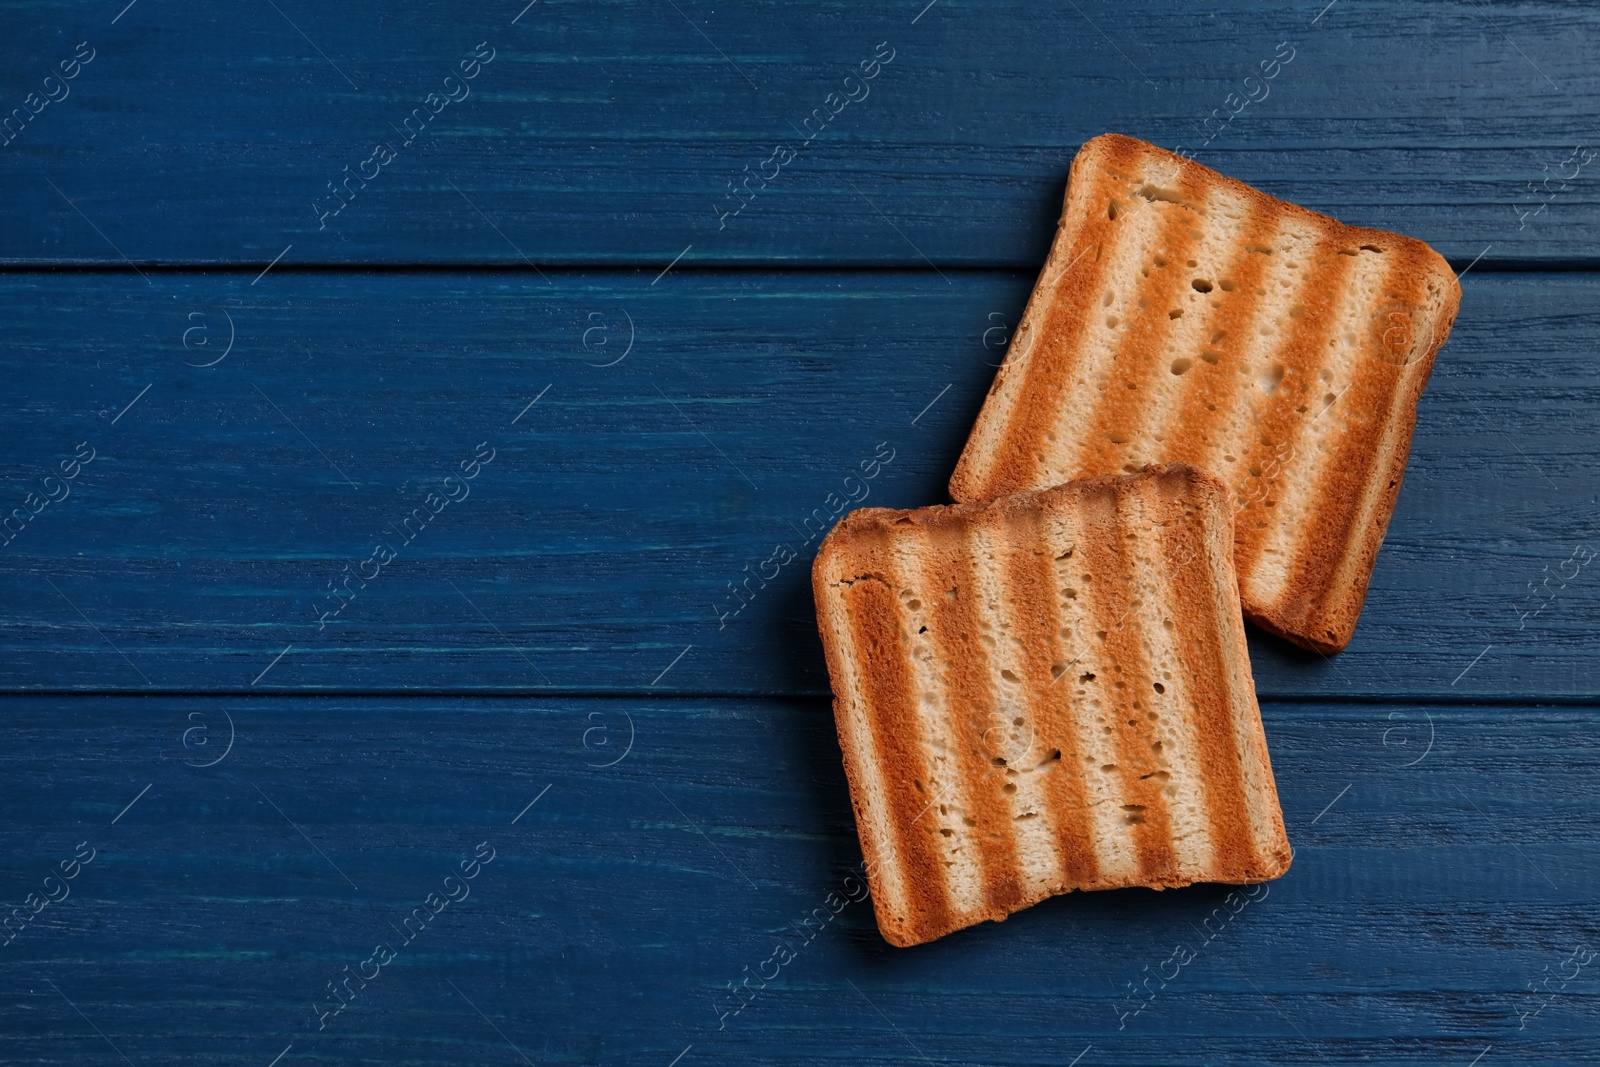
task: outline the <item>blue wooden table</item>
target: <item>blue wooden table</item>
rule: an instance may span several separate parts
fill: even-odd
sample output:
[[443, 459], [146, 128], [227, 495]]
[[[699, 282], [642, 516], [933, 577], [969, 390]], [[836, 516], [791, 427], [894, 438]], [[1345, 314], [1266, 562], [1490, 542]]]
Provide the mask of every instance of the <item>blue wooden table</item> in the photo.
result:
[[[893, 5], [524, 0], [484, 4], [25, 0], [0, 8], [0, 296], [6, 313], [0, 476], [0, 1062], [36, 1064], [1058, 1064], [1594, 1064], [1600, 1048], [1600, 438], [1600, 8], [1535, 0], [1339, 0], [1287, 5], [919, 0]], [[1352, 648], [1329, 660], [1252, 633], [1251, 657], [1296, 863], [1286, 877], [1244, 904], [1218, 887], [1073, 895], [911, 951], [885, 945], [855, 879], [860, 863], [807, 581], [819, 533], [847, 506], [936, 503], [1047, 251], [1072, 154], [1106, 129], [1143, 137], [1352, 223], [1398, 229], [1433, 243], [1463, 276], [1462, 312], [1423, 400], [1409, 474]], [[779, 545], [796, 559], [765, 578]]]

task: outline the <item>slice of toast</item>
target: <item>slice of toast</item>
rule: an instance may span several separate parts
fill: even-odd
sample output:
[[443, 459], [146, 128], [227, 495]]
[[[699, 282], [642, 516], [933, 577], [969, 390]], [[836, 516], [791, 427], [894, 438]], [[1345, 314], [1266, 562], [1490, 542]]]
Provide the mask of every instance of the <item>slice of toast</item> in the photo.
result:
[[1248, 662], [1234, 570], [1228, 489], [1212, 477], [1175, 463], [982, 502], [902, 511], [869, 507], [848, 514], [824, 540], [812, 572], [820, 628], [834, 690], [837, 726], [880, 931], [895, 946], [922, 943], [1070, 890], [1260, 882], [1285, 873], [1290, 856]]
[[1247, 619], [1304, 647], [1331, 653], [1349, 644], [1406, 467], [1418, 400], [1459, 307], [1460, 286], [1444, 259], [1421, 241], [1386, 232], [1357, 228], [1272, 197], [1184, 158], [1132, 138], [1107, 133], [1084, 144], [1073, 164], [1055, 243], [949, 485], [954, 500], [969, 501], [1174, 460], [1214, 472], [1232, 489], [1242, 606]]

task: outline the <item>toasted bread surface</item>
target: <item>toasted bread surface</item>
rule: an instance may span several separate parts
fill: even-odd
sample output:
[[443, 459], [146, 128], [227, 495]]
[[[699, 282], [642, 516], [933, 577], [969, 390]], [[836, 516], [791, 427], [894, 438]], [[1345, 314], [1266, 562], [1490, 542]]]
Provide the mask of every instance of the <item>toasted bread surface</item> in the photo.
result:
[[820, 627], [835, 694], [836, 721], [879, 927], [892, 945], [914, 945], [1070, 890], [1260, 882], [1283, 874], [1290, 857], [1249, 668], [1234, 572], [1228, 489], [1214, 478], [1183, 465], [1171, 464], [981, 502], [901, 511], [869, 507], [847, 515], [824, 540], [812, 573]]
[[1185, 462], [1218, 475], [1231, 491], [1242, 602], [1247, 619], [1304, 647], [1331, 653], [1349, 644], [1406, 467], [1418, 400], [1459, 307], [1460, 285], [1445, 260], [1424, 243], [1397, 234], [1354, 227], [1279, 199], [1132, 137], [1106, 134], [1085, 143], [1073, 164], [1055, 243], [949, 485], [954, 500], [970, 501], [1160, 462]]

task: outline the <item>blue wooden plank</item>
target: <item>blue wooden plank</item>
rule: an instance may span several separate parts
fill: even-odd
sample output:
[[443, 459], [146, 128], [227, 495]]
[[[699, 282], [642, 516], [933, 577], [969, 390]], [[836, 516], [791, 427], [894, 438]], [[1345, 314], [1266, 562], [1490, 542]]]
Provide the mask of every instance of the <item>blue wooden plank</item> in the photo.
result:
[[1203, 161], [1348, 221], [1412, 232], [1458, 260], [1593, 260], [1600, 228], [1594, 166], [1600, 86], [1600, 11], [1556, 2], [1417, 4], [1408, 0], [1268, 10], [1238, 0], [1208, 5], [915, 2], [869, 13], [849, 4], [745, 3], [736, 13], [702, 3], [585, 5], [557, 0], [468, 10], [457, 4], [253, 4], [222, 14], [197, 0], [96, 8], [58, 0], [7, 4], [0, 39], [0, 113], [12, 117], [1, 150], [9, 209], [0, 236], [0, 261], [139, 262], [415, 262], [663, 265], [682, 251], [690, 262], [1037, 266], [1053, 231], [1068, 163], [1081, 141], [1110, 129], [1196, 150]]
[[[970, 1064], [1323, 1063], [1470, 1063], [1570, 1064], [1600, 1057], [1593, 964], [1562, 963], [1597, 942], [1599, 710], [1268, 704], [1264, 716], [1296, 862], [1287, 876], [1247, 904], [1218, 887], [1071, 895], [915, 950], [893, 950], [878, 937], [866, 901], [827, 907], [860, 860], [827, 702], [819, 700], [668, 700], [16, 697], [0, 700], [10, 743], [0, 753], [0, 893], [10, 909], [67, 861], [76, 872], [0, 952], [0, 1057], [28, 1063], [268, 1063], [287, 1048], [283, 1062], [671, 1063], [941, 1062]], [[766, 963], [781, 940], [795, 952], [775, 978]], [[326, 987], [359, 970], [340, 1011]], [[760, 970], [740, 1011], [726, 989]], [[436, 915], [404, 923], [434, 893]]]
[[[911, 506], [947, 500], [944, 485], [1031, 282], [1026, 275], [848, 273], [588, 275], [408, 273], [355, 276], [284, 272], [251, 283], [244, 275], [13, 275], [0, 280], [9, 308], [1, 515], [13, 516], [0, 555], [0, 682], [6, 689], [640, 691], [826, 693], [807, 578], [818, 531], [852, 494], [873, 505]], [[1256, 634], [1251, 652], [1260, 691], [1277, 696], [1395, 695], [1593, 697], [1600, 691], [1593, 499], [1600, 468], [1595, 422], [1600, 382], [1590, 351], [1600, 320], [1600, 275], [1470, 275], [1459, 321], [1422, 404], [1411, 468], [1352, 648], [1330, 661]], [[792, 544], [795, 562], [769, 566], [776, 544]]]

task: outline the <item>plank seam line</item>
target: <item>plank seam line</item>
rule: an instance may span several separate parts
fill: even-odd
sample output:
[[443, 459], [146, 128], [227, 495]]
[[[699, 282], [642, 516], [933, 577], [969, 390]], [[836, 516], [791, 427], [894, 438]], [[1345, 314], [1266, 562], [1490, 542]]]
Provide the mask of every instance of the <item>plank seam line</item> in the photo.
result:
[[[935, 270], [912, 261], [880, 263], [800, 263], [734, 259], [674, 266], [674, 276], [775, 274], [780, 275], [839, 274], [978, 275], [1002, 273], [1037, 274], [1040, 262], [1033, 260], [988, 260], [944, 265]], [[491, 261], [300, 263], [273, 267], [273, 277], [302, 275], [499, 274], [529, 274], [527, 264], [497, 260]], [[1500, 274], [1600, 273], [1600, 257], [1535, 259], [1523, 257], [1474, 261], [1470, 256], [1446, 257], [1458, 275], [1471, 265], [1473, 275]], [[0, 275], [40, 274], [129, 275], [128, 265], [94, 261], [46, 261], [0, 260]], [[136, 263], [141, 273], [206, 276], [258, 274], [267, 261], [199, 261]], [[593, 261], [546, 261], [541, 269], [551, 273], [596, 275], [637, 274], [659, 269], [658, 260]]]
[[[457, 699], [478, 701], [543, 699], [560, 700], [621, 700], [656, 702], [687, 701], [787, 701], [811, 703], [832, 699], [829, 692], [734, 691], [726, 690], [665, 691], [646, 688], [573, 690], [560, 688], [481, 690], [459, 688], [416, 690], [329, 689], [309, 690], [96, 689], [92, 690], [52, 689], [0, 690], [0, 700], [135, 698], [153, 700], [181, 698], [241, 701], [284, 700], [424, 700]], [[1600, 694], [1540, 694], [1472, 696], [1460, 694], [1419, 692], [1400, 694], [1305, 694], [1257, 693], [1261, 706], [1335, 706], [1366, 707], [1417, 706], [1475, 708], [1600, 708]]]

